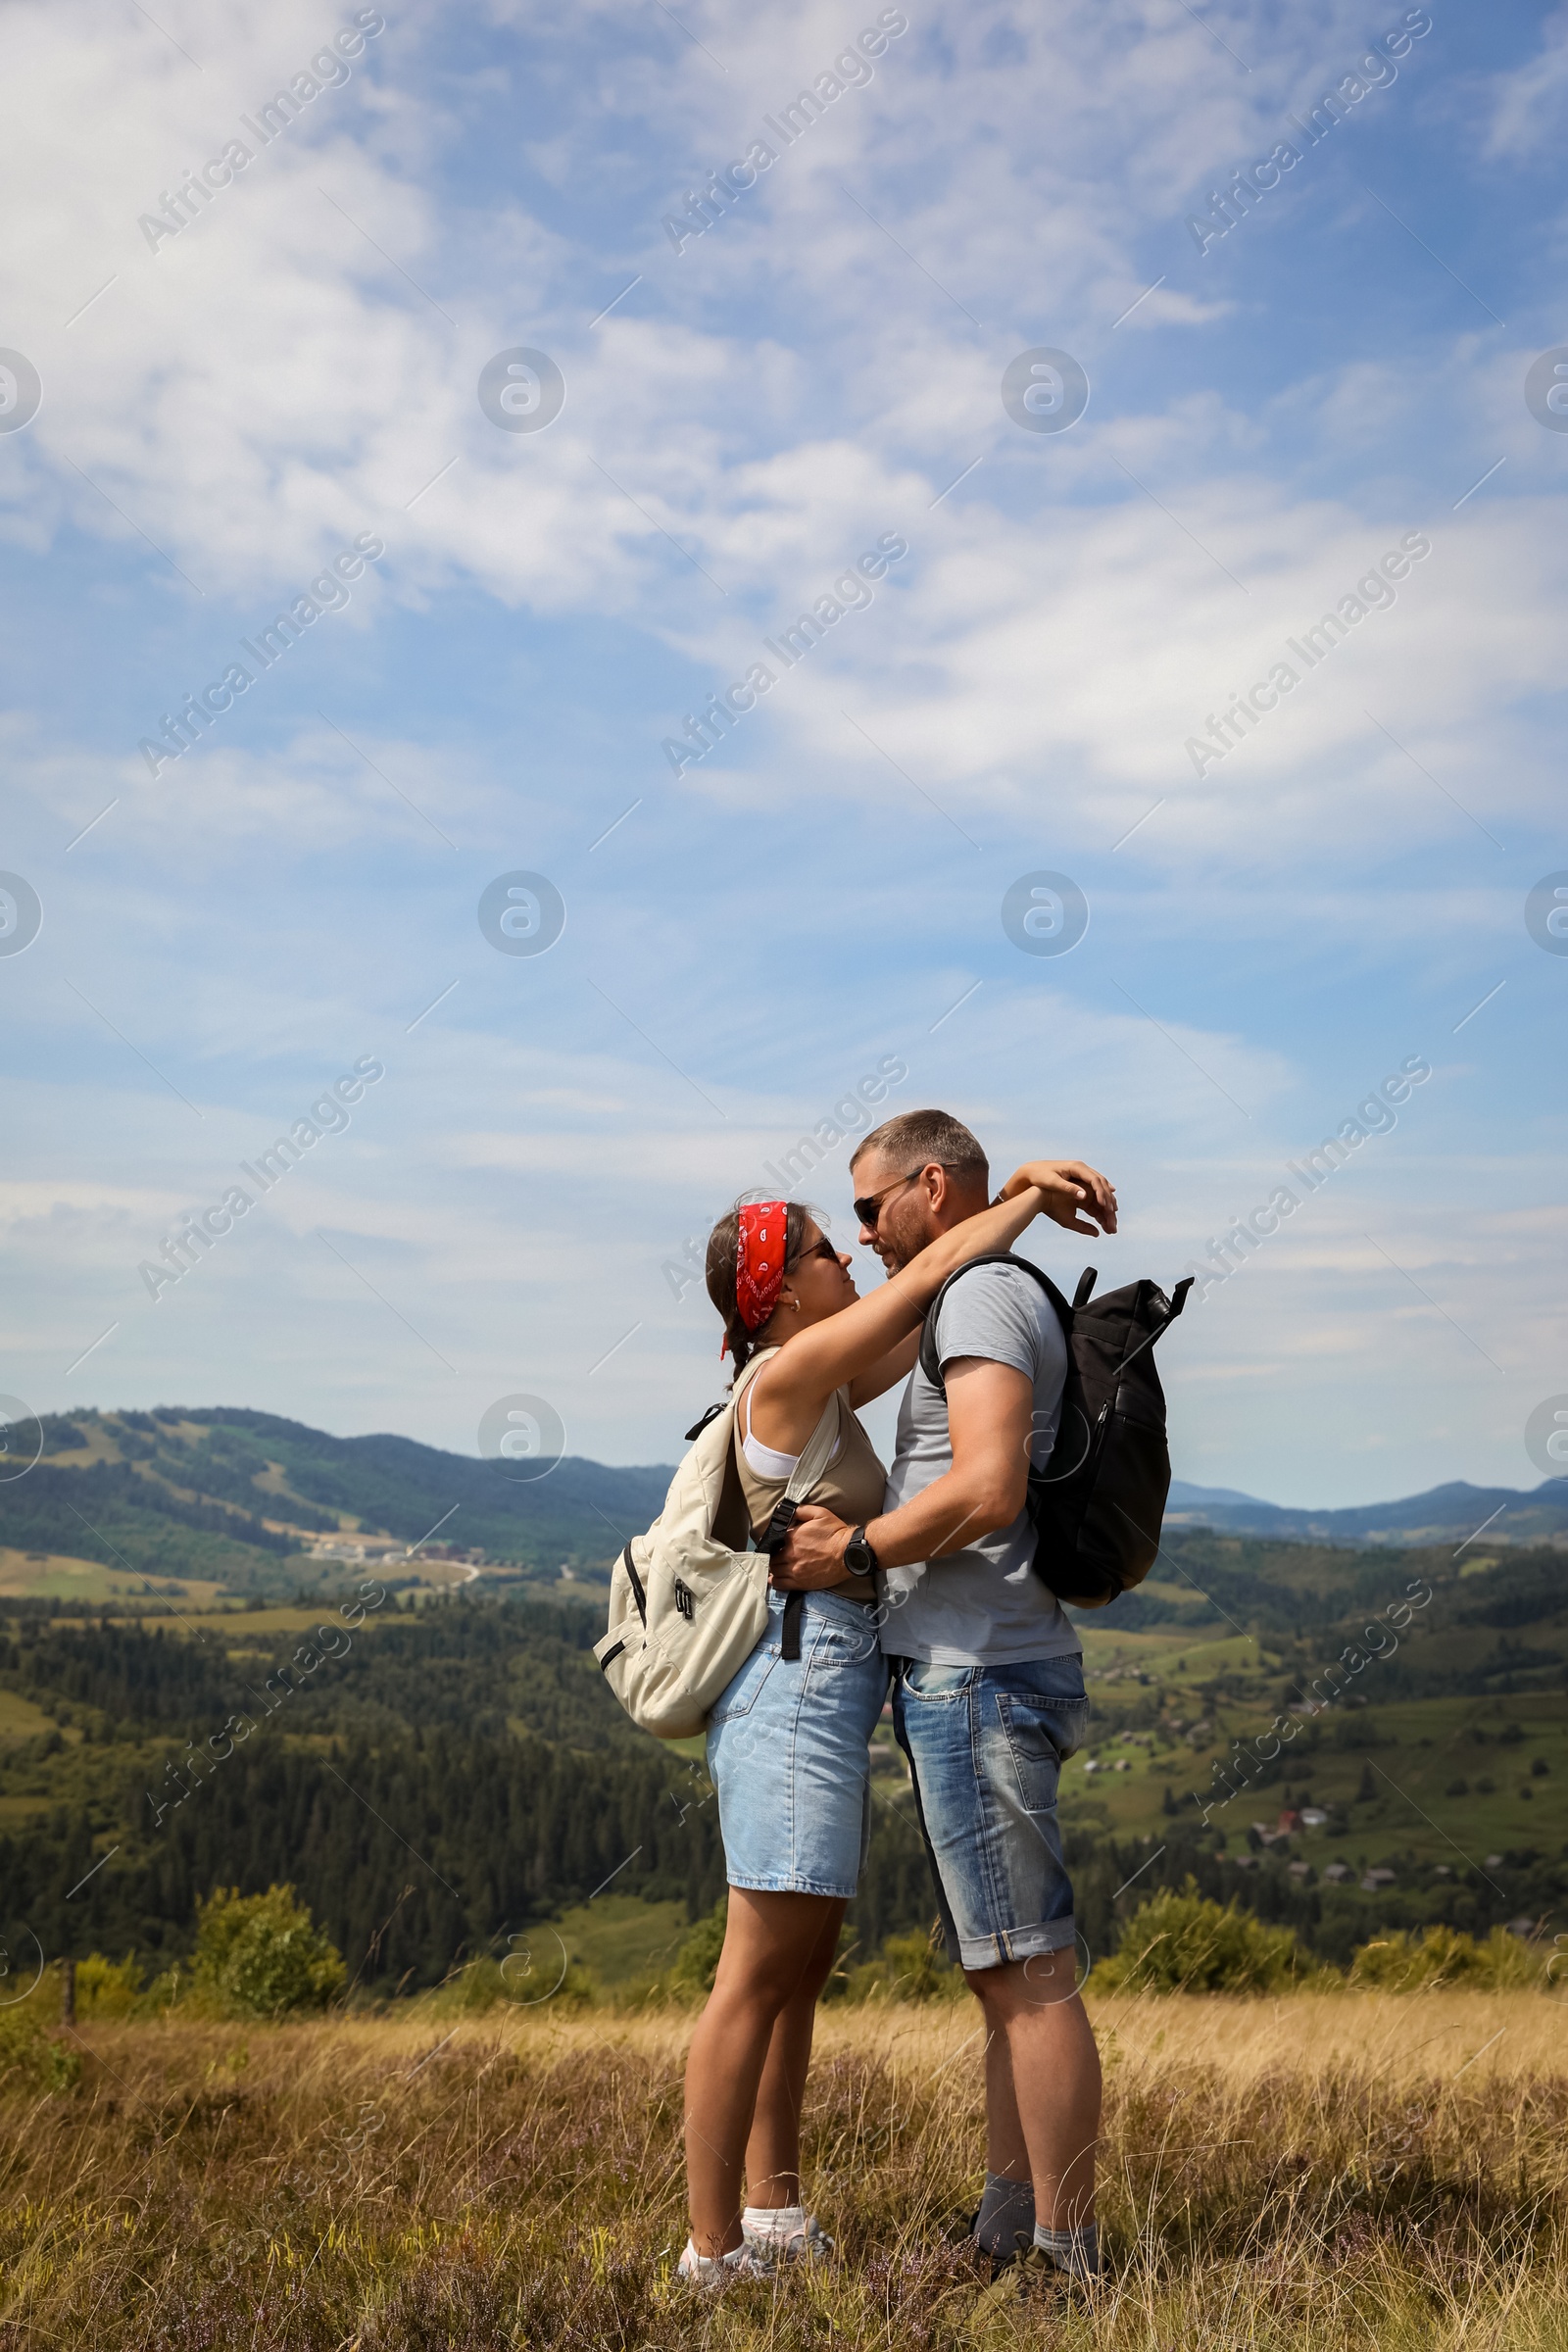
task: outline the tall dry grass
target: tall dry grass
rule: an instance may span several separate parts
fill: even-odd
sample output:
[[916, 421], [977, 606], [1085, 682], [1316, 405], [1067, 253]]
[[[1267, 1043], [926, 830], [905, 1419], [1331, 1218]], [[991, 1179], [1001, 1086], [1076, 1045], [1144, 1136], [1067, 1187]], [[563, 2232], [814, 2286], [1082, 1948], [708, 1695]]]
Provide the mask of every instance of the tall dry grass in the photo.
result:
[[52, 2093], [0, 2084], [6, 2146], [0, 2195], [0, 2345], [146, 2351], [498, 2352], [498, 2347], [891, 2347], [1058, 2345], [1151, 2352], [1232, 2346], [1568, 2352], [1568, 2083], [1562, 2005], [1528, 1994], [1437, 1993], [1426, 1997], [1103, 2000], [1094, 2010], [1108, 2067], [1102, 2212], [1108, 2274], [1096, 2302], [1055, 2316], [990, 2298], [944, 2226], [975, 2200], [982, 2153], [972, 2003], [825, 2015], [806, 2122], [814, 2201], [840, 2244], [834, 2263], [700, 2305], [667, 2279], [684, 2233], [678, 2137], [686, 2019], [513, 2012], [452, 2027], [400, 2018], [247, 2030], [176, 2021], [81, 2028], [81, 2082]]

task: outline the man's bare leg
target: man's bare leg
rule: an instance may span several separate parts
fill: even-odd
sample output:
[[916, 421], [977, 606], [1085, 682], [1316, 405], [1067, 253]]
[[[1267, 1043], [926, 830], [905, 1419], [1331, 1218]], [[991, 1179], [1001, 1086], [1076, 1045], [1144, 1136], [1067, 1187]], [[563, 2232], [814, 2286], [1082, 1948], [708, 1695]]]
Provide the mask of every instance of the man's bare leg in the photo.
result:
[[1070, 1989], [1076, 1955], [1071, 1950], [965, 1974], [981, 2003], [987, 2026], [988, 2170], [1016, 2178], [1021, 2141], [1034, 2186], [1037, 2224], [1059, 2230], [1083, 2228], [1094, 2220], [1095, 2159], [1101, 2120], [1102, 2078], [1098, 2052], [1081, 1999]]

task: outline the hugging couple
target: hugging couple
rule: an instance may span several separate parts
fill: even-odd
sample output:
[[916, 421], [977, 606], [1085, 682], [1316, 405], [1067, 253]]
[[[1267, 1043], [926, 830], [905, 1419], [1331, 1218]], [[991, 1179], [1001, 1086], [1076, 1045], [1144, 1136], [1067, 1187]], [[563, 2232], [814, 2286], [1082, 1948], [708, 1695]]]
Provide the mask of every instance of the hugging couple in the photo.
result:
[[[1115, 1192], [1079, 1161], [1027, 1162], [991, 1201], [987, 1158], [975, 1136], [946, 1112], [919, 1109], [891, 1119], [861, 1142], [852, 1161], [860, 1241], [880, 1256], [890, 1281], [862, 1300], [840, 1253], [800, 1203], [744, 1204], [714, 1226], [706, 1281], [735, 1365], [735, 1465], [755, 1540], [760, 1541], [830, 1399], [838, 1398], [838, 1442], [773, 1559], [767, 1630], [710, 1712], [706, 1760], [716, 1789], [730, 1893], [716, 1983], [692, 2038], [685, 2088], [690, 2234], [678, 2275], [708, 2286], [825, 2253], [831, 2243], [801, 2200], [799, 2130], [815, 2010], [868, 1846], [870, 1739], [888, 1692], [935, 1879], [948, 1946], [984, 2012], [987, 2180], [972, 2231], [982, 2258], [1082, 2279], [1099, 2270], [1093, 2197], [1102, 2082], [1096, 2045], [1076, 1988], [1075, 1922], [1055, 1811], [1059, 1766], [1084, 1740], [1088, 1713], [1078, 1634], [1033, 1567], [1025, 1468], [1051, 1456], [1067, 1366], [1066, 1341], [1052, 1302], [1031, 1276], [1007, 1264], [979, 1265], [944, 1293], [935, 1328], [940, 1386], [917, 1363], [924, 1317], [948, 1279], [974, 1258], [1005, 1250], [1041, 1213], [1078, 1235], [1116, 1231]], [[855, 1410], [906, 1378], [891, 1473], [880, 1462]]]

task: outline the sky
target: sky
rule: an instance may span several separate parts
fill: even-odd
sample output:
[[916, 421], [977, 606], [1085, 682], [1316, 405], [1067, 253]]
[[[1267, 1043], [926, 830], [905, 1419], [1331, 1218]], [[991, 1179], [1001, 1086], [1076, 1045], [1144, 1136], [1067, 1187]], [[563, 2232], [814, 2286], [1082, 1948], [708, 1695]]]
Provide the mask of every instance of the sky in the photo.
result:
[[710, 1221], [808, 1138], [795, 1184], [853, 1248], [849, 1136], [896, 1110], [940, 1104], [977, 1130], [1000, 1175], [1030, 1154], [1085, 1156], [1117, 1183], [1122, 1232], [1092, 1246], [1045, 1227], [1024, 1243], [1062, 1281], [1200, 1278], [1162, 1355], [1176, 1475], [1294, 1503], [1345, 1506], [1461, 1478], [1531, 1488], [1568, 1362], [1561, 1304], [1566, 822], [1561, 778], [1568, 382], [1567, 11], [1114, 1], [752, 9], [721, 0], [328, 7], [323, 0], [53, 0], [9, 11], [0, 416], [5, 785], [0, 865], [6, 1319], [0, 1388], [27, 1408], [246, 1404], [346, 1434], [389, 1430], [469, 1453], [514, 1410], [574, 1455], [663, 1462], [722, 1382], [716, 1319], [692, 1269]]

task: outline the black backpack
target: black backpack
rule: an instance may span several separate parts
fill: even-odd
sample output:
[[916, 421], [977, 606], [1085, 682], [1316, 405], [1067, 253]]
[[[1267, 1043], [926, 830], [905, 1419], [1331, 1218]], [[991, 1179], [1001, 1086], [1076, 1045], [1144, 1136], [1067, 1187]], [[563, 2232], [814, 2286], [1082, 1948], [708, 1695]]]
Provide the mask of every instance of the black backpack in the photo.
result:
[[1005, 1263], [1023, 1270], [1044, 1289], [1060, 1320], [1067, 1345], [1068, 1364], [1056, 1439], [1045, 1469], [1028, 1471], [1027, 1509], [1037, 1538], [1033, 1568], [1057, 1598], [1083, 1608], [1102, 1607], [1146, 1578], [1156, 1556], [1170, 1475], [1164, 1396], [1152, 1352], [1154, 1343], [1183, 1310], [1193, 1278], [1181, 1280], [1169, 1298], [1148, 1278], [1105, 1295], [1090, 1304], [1097, 1270], [1085, 1270], [1071, 1303], [1042, 1270], [1026, 1258], [1004, 1252], [976, 1257], [947, 1279], [927, 1312], [919, 1356], [920, 1370], [945, 1395], [935, 1337], [938, 1308], [953, 1285], [977, 1266]]

